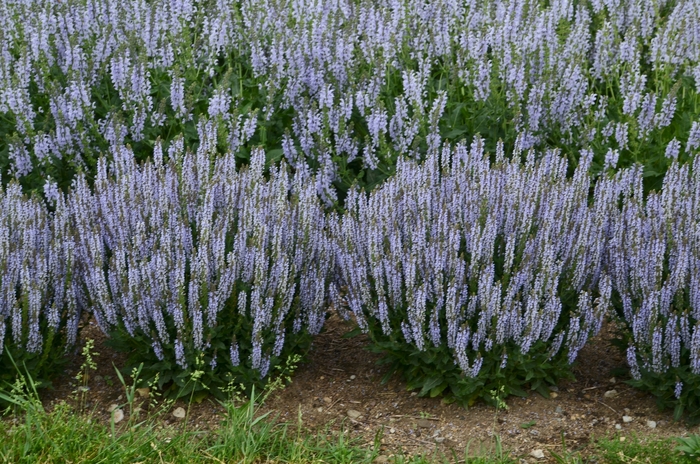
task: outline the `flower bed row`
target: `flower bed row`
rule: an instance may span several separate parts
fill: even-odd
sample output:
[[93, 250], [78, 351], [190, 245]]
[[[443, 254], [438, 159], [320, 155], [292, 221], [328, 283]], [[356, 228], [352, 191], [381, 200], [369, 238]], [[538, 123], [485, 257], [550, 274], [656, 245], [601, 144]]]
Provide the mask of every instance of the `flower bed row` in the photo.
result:
[[144, 363], [144, 379], [186, 395], [199, 388], [221, 393], [229, 384], [258, 385], [291, 354], [307, 350], [312, 336], [321, 331], [331, 301], [348, 318], [351, 314], [376, 348], [421, 394], [447, 395], [468, 405], [480, 398], [497, 403], [505, 396], [535, 390], [546, 394], [547, 386], [571, 375], [570, 366], [589, 337], [597, 333], [607, 315], [619, 319], [635, 385], [651, 389], [664, 403], [698, 412], [700, 363], [700, 164], [672, 164], [661, 193], [643, 194], [641, 167], [613, 171], [614, 156], [608, 157], [608, 170], [593, 186], [589, 174], [593, 154], [584, 151], [572, 176], [567, 176], [568, 162], [555, 151], [540, 156], [518, 149], [507, 158], [500, 144], [492, 162], [481, 139], [433, 150], [423, 163], [400, 160], [395, 176], [370, 194], [350, 189], [343, 215], [324, 211], [313, 181], [302, 169], [293, 174], [284, 164], [264, 172], [265, 154], [257, 149], [248, 168], [237, 168], [235, 155], [216, 156], [216, 126], [200, 123], [200, 147], [192, 153], [176, 142], [165, 155], [157, 141], [151, 162], [138, 163], [128, 147], [114, 145], [110, 162], [100, 160], [93, 186], [81, 175], [65, 195], [48, 182], [45, 189], [50, 205], [23, 196], [15, 183], [2, 191], [0, 217], [0, 340], [4, 380], [8, 378], [10, 354], [38, 375], [75, 342], [80, 311], [89, 311], [118, 348], [129, 352], [132, 364]]

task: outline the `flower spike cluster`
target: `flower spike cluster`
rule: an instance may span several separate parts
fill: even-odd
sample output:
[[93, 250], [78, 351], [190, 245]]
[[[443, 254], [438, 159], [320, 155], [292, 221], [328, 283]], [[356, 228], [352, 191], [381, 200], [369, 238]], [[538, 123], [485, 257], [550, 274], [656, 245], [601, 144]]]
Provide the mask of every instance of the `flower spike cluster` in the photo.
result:
[[534, 349], [547, 349], [546, 358], [563, 357], [571, 364], [589, 337], [599, 331], [610, 302], [609, 291], [594, 300], [592, 288], [601, 278], [602, 248], [590, 245], [603, 239], [603, 228], [588, 205], [590, 156], [584, 155], [572, 178], [566, 179], [567, 161], [553, 151], [536, 160], [533, 151], [515, 153], [509, 161], [500, 148], [492, 165], [479, 137], [469, 146], [445, 147], [420, 164], [407, 160], [398, 162], [396, 175], [371, 194], [351, 191], [344, 216], [334, 224], [333, 236], [336, 241], [337, 262], [342, 284], [347, 286], [346, 304], [360, 325], [375, 340], [391, 339], [395, 344], [405, 343], [420, 351], [443, 347], [443, 355], [451, 356], [465, 377], [478, 377], [485, 358], [497, 358], [497, 363], [506, 368], [515, 349], [524, 356]]
[[47, 379], [68, 349], [76, 342], [81, 311], [80, 290], [75, 271], [75, 244], [65, 203], [62, 196], [58, 196], [54, 204], [54, 214], [49, 212], [42, 200], [35, 197], [27, 198], [17, 183], [11, 183], [6, 189], [0, 188], [0, 380], [8, 381], [18, 374], [11, 357], [17, 367], [25, 363], [32, 367], [34, 378], [40, 384]]
[[157, 145], [153, 161], [139, 165], [128, 147], [114, 148], [112, 164], [101, 159], [93, 193], [83, 177], [76, 181], [69, 201], [79, 240], [79, 248], [88, 299], [97, 322], [105, 333], [149, 341], [145, 347], [158, 361], [167, 362], [170, 356], [181, 371], [190, 372], [201, 355], [213, 370], [218, 364], [232, 370], [243, 365], [263, 379], [269, 372], [271, 360], [278, 361], [285, 347], [304, 334], [317, 335], [324, 324], [333, 253], [325, 234], [325, 215], [312, 184], [299, 175], [291, 175], [285, 166], [270, 168], [269, 180], [264, 177], [265, 152], [257, 150], [248, 169], [237, 170], [234, 155], [213, 156], [214, 126], [200, 125], [202, 142], [197, 152], [170, 153], [170, 161], [165, 163]]

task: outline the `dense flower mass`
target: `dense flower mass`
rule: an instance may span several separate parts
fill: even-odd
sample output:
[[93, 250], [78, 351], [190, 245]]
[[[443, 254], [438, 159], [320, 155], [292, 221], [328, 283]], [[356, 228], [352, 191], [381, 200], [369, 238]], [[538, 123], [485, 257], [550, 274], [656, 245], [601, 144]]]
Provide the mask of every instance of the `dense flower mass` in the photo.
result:
[[12, 369], [10, 356], [41, 377], [77, 339], [78, 320], [83, 310], [161, 386], [175, 385], [181, 395], [199, 387], [220, 391], [231, 382], [255, 385], [322, 328], [329, 302], [370, 334], [374, 349], [385, 353], [413, 387], [433, 396], [447, 391], [465, 402], [532, 389], [547, 393], [546, 385], [566, 376], [583, 345], [608, 316], [617, 323], [635, 385], [653, 390], [662, 404], [700, 412], [700, 209], [700, 3], [696, 0], [78, 0], [6, 0], [0, 3], [0, 381]]
[[41, 199], [25, 197], [18, 184], [12, 183], [6, 189], [0, 188], [0, 382], [10, 381], [19, 373], [25, 373], [24, 364], [39, 384], [46, 381], [68, 348], [76, 342], [80, 312], [77, 295], [80, 291], [74, 272], [74, 242], [64, 205], [60, 201], [54, 214], [50, 214]]
[[313, 185], [299, 173], [293, 177], [284, 166], [271, 169], [269, 181], [263, 177], [264, 152], [254, 152], [249, 169], [237, 170], [234, 156], [213, 157], [208, 142], [216, 139], [211, 125], [200, 124], [202, 142], [197, 153], [171, 151], [168, 163], [157, 144], [152, 162], [138, 166], [128, 147], [115, 148], [108, 168], [106, 160], [100, 160], [93, 194], [84, 178], [79, 178], [68, 199], [79, 240], [78, 250], [88, 301], [100, 329], [138, 350], [138, 359], [152, 358], [154, 364], [146, 366], [146, 372], [158, 373], [161, 384], [174, 379], [180, 388], [190, 379], [183, 376], [198, 369], [210, 372], [212, 386], [225, 386], [230, 380], [247, 385], [265, 377], [290, 349], [298, 350], [324, 325], [327, 295], [333, 258], [324, 230], [325, 218]]
[[642, 193], [642, 174], [640, 169], [618, 173], [609, 183], [615, 196], [621, 199], [621, 207], [611, 209], [608, 214], [610, 221], [607, 242], [607, 260], [615, 296], [619, 300], [618, 313], [625, 326], [623, 340], [627, 345], [627, 357], [636, 385], [650, 390], [659, 396], [662, 403], [678, 403], [680, 412], [686, 409], [697, 417], [700, 406], [697, 390], [700, 385], [700, 157], [696, 157], [692, 166], [674, 163], [666, 174], [662, 191], [645, 197]]
[[221, 149], [247, 159], [253, 146], [261, 144], [296, 167], [308, 163], [317, 174], [317, 190], [330, 204], [356, 181], [372, 186], [388, 176], [400, 155], [422, 156], [443, 137], [454, 141], [481, 133], [491, 151], [500, 137], [510, 151], [518, 139], [524, 148], [561, 148], [573, 153], [586, 148], [595, 151], [594, 169], [601, 169], [608, 147], [625, 153], [620, 164], [643, 161], [650, 182], [659, 180], [669, 163], [664, 156], [666, 146], [676, 138], [682, 158], [696, 149], [700, 82], [700, 42], [697, 22], [700, 6], [696, 0], [553, 1], [523, 0], [492, 1], [354, 0], [320, 1], [252, 0], [230, 1], [208, 0], [75, 0], [31, 1], [9, 0], [0, 5], [0, 113], [1, 117], [0, 164], [3, 179], [18, 177], [26, 187], [39, 187], [48, 172], [66, 189], [74, 173], [87, 169], [93, 176], [96, 160], [113, 142], [130, 142], [138, 159], [148, 158], [153, 141], [160, 137], [167, 148], [179, 133], [195, 145], [199, 118], [218, 119]]
[[[462, 144], [434, 152], [421, 166], [411, 161], [399, 161], [396, 175], [368, 196], [353, 190], [346, 201], [347, 210], [334, 231], [342, 281], [347, 287], [347, 304], [362, 328], [369, 331], [372, 338], [408, 344], [418, 351], [442, 347], [441, 356], [451, 356], [461, 373], [444, 381], [455, 391], [464, 377], [480, 380], [493, 374], [492, 365], [505, 370], [520, 362], [516, 355], [543, 355], [541, 362], [561, 358], [571, 364], [590, 335], [598, 332], [610, 303], [609, 291], [594, 299], [591, 287], [601, 279], [601, 258], [602, 228], [588, 205], [590, 154], [584, 156], [572, 179], [566, 177], [567, 161], [553, 152], [536, 161], [533, 152], [515, 154], [507, 161], [501, 148], [492, 165], [480, 139], [475, 139], [470, 148]], [[488, 395], [488, 385], [473, 395]]]

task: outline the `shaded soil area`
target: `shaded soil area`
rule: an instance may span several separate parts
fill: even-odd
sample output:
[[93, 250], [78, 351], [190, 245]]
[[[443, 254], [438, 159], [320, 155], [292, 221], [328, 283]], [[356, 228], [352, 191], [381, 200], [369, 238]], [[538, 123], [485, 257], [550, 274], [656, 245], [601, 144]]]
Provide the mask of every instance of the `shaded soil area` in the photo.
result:
[[[549, 399], [534, 393], [527, 398], [512, 397], [507, 399], [508, 410], [497, 410], [482, 403], [467, 409], [455, 404], [445, 404], [438, 398], [422, 398], [409, 391], [397, 375], [381, 384], [386, 368], [377, 364], [378, 355], [366, 351], [367, 337], [342, 338], [352, 328], [351, 324], [333, 315], [328, 321], [324, 332], [314, 340], [307, 362], [298, 366], [289, 385], [270, 395], [261, 410], [271, 412], [281, 422], [298, 423], [299, 417], [309, 433], [337, 434], [341, 429], [364, 445], [371, 446], [377, 439], [381, 444], [379, 462], [386, 462], [394, 454], [443, 453], [464, 458], [466, 448], [470, 454], [482, 454], [494, 448], [496, 437], [500, 438], [503, 448], [522, 462], [554, 462], [551, 452], [562, 453], [564, 443], [568, 450], [590, 455], [593, 440], [603, 437], [630, 437], [659, 438], [700, 433], [700, 428], [690, 428], [681, 422], [673, 422], [671, 411], [659, 411], [652, 396], [634, 389], [613, 376], [613, 370], [626, 367], [626, 361], [610, 343], [612, 332], [609, 325], [581, 351], [574, 369], [576, 380], [563, 383], [554, 388]], [[123, 406], [127, 400], [114, 368], [123, 366], [124, 356], [105, 346], [105, 338], [93, 323], [88, 321], [81, 333], [81, 345], [88, 339], [95, 340], [97, 370], [91, 372], [82, 399], [86, 410], [93, 411], [97, 419], [109, 423], [113, 408], [119, 407], [127, 417], [134, 412]], [[180, 424], [190, 430], [206, 430], [219, 426], [225, 409], [215, 400], [206, 398], [199, 403], [188, 405], [182, 401], [150, 407], [161, 412], [158, 419], [163, 427]], [[42, 398], [48, 407], [59, 401], [77, 402], [79, 386], [75, 379], [84, 361], [78, 346], [65, 373]], [[144, 411], [155, 402], [148, 391], [140, 390], [136, 395], [140, 409]], [[188, 413], [186, 418], [179, 417], [184, 410]], [[535, 457], [539, 450], [545, 458]]]

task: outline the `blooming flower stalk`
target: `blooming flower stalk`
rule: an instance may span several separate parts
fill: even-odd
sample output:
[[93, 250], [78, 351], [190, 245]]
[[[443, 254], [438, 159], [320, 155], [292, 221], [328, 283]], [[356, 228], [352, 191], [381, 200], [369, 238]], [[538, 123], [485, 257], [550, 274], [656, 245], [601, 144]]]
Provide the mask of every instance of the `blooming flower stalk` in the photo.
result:
[[333, 254], [325, 233], [325, 217], [314, 188], [299, 175], [293, 177], [286, 167], [272, 167], [266, 180], [264, 169], [265, 153], [261, 150], [254, 152], [249, 169], [237, 170], [233, 154], [215, 157], [213, 125], [200, 124], [201, 144], [196, 152], [172, 153], [169, 163], [164, 161], [158, 145], [152, 162], [139, 165], [127, 147], [114, 148], [112, 164], [101, 159], [93, 193], [83, 177], [76, 181], [70, 200], [74, 223], [78, 234], [87, 296], [99, 327], [125, 347], [137, 347], [139, 359], [151, 359], [145, 371], [154, 375], [159, 372], [161, 385], [172, 380], [182, 388], [188, 375], [206, 365], [210, 368], [204, 387], [222, 388], [232, 381], [250, 386], [261, 381], [289, 352], [301, 350], [324, 325]]

